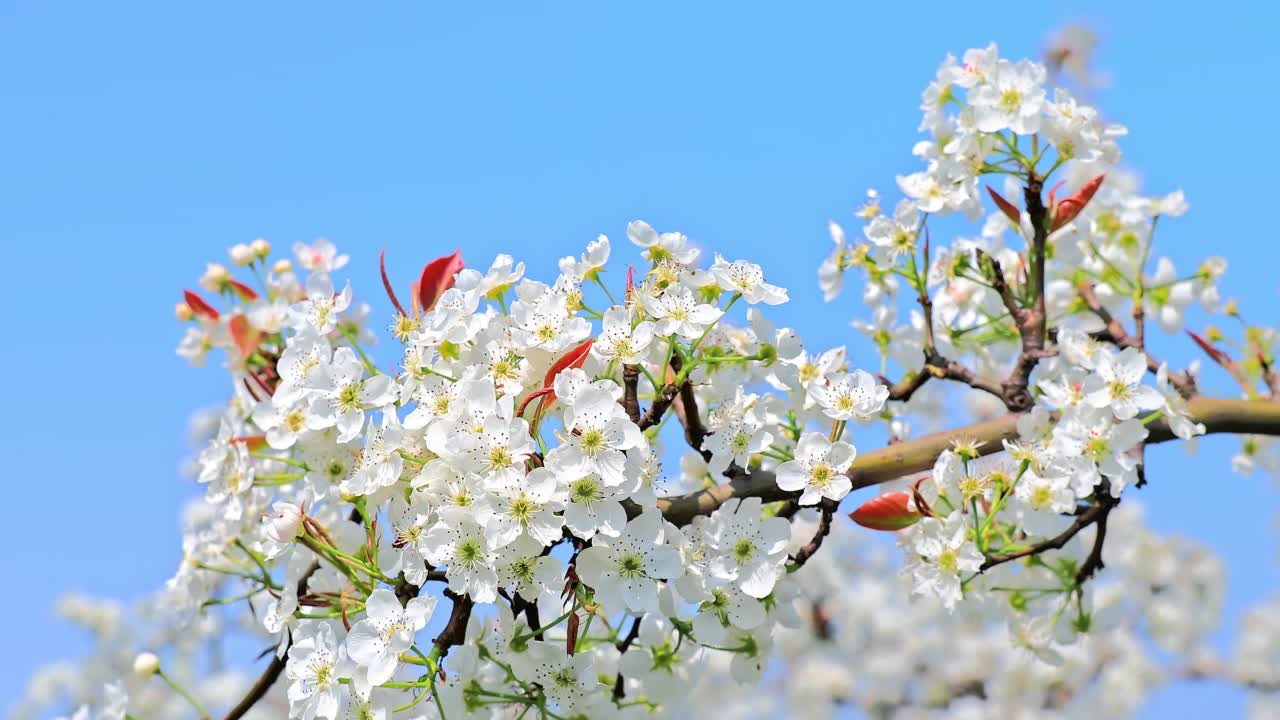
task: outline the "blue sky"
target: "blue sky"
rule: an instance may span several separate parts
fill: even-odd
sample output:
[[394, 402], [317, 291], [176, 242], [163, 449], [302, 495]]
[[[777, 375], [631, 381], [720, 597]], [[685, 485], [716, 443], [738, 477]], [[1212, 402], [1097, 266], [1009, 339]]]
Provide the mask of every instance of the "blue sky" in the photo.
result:
[[[377, 281], [376, 252], [384, 244], [404, 286], [422, 261], [460, 247], [474, 265], [513, 251], [540, 275], [602, 231], [620, 241], [631, 218], [686, 232], [701, 245], [767, 263], [771, 280], [790, 288], [794, 302], [785, 315], [813, 345], [849, 342], [855, 359], [873, 357], [845, 323], [861, 311], [853, 295], [824, 307], [814, 281], [830, 217], [848, 223], [867, 186], [891, 192], [893, 175], [914, 169], [918, 94], [945, 53], [997, 41], [1006, 56], [1038, 55], [1047, 33], [1069, 21], [1087, 21], [1101, 33], [1100, 66], [1113, 80], [1097, 97], [1106, 114], [1132, 130], [1121, 146], [1153, 192], [1185, 188], [1193, 211], [1161, 227], [1157, 248], [1187, 268], [1210, 252], [1231, 259], [1227, 288], [1254, 319], [1276, 321], [1275, 251], [1261, 209], [1273, 206], [1277, 146], [1265, 136], [1280, 108], [1272, 83], [1276, 61], [1273, 11], [1221, 2], [1172, 13], [1166, 3], [856, 4], [852, 3], [732, 4], [495, 4], [465, 11], [439, 4], [384, 4], [360, 11], [323, 3], [5, 3], [0, 8], [1, 115], [0, 229], [7, 269], [0, 291], [7, 338], [0, 364], [13, 403], [2, 422], [10, 508], [4, 528], [10, 589], [0, 601], [18, 666], [0, 675], [0, 704], [20, 694], [28, 666], [77, 653], [85, 641], [48, 611], [55, 597], [69, 589], [129, 599], [161, 585], [179, 558], [176, 509], [197, 490], [179, 477], [188, 412], [224, 397], [222, 373], [189, 369], [172, 352], [181, 332], [170, 316], [180, 291], [231, 244], [265, 236], [279, 247], [326, 235], [354, 256], [349, 272], [358, 293], [387, 318]], [[1229, 615], [1276, 589], [1274, 489], [1267, 479], [1245, 480], [1228, 474], [1229, 441], [1209, 439], [1194, 460], [1167, 446], [1151, 452], [1153, 485], [1141, 495], [1155, 528], [1186, 531], [1227, 556], [1230, 566]], [[1151, 718], [1202, 708], [1236, 716], [1242, 694], [1201, 683], [1161, 691], [1146, 712]], [[1191, 357], [1185, 342], [1161, 340], [1174, 361]]]

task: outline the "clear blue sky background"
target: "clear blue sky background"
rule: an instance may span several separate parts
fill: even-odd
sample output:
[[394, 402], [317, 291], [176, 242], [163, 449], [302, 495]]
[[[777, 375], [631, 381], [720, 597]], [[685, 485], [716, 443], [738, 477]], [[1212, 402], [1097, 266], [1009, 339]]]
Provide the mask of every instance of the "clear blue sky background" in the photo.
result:
[[[359, 12], [322, 3], [7, 3], [0, 4], [0, 138], [0, 245], [5, 265], [0, 297], [6, 335], [0, 360], [10, 402], [4, 415], [6, 591], [0, 597], [8, 659], [0, 680], [0, 705], [17, 698], [30, 665], [78, 653], [85, 640], [50, 616], [50, 603], [67, 589], [130, 599], [163, 583], [179, 558], [176, 510], [197, 488], [178, 479], [188, 412], [224, 397], [223, 373], [190, 369], [172, 352], [181, 332], [170, 316], [180, 291], [231, 244], [264, 236], [281, 247], [324, 234], [354, 255], [349, 276], [384, 319], [388, 310], [377, 283], [376, 252], [384, 243], [404, 286], [422, 261], [460, 246], [474, 264], [510, 250], [543, 275], [601, 231], [622, 242], [626, 221], [643, 217], [662, 229], [681, 229], [704, 246], [762, 260], [795, 300], [786, 316], [816, 345], [852, 341], [856, 359], [871, 357], [845, 324], [859, 310], [854, 296], [824, 307], [814, 281], [829, 218], [847, 221], [867, 186], [892, 191], [893, 174], [913, 170], [919, 93], [945, 53], [997, 41], [1006, 56], [1038, 56], [1047, 33], [1069, 21], [1086, 20], [1101, 32], [1100, 65], [1114, 80], [1098, 97], [1107, 115], [1131, 127], [1122, 148], [1155, 191], [1185, 188], [1193, 208], [1188, 217], [1161, 225], [1159, 248], [1186, 267], [1208, 252], [1231, 258], [1228, 286], [1255, 319], [1276, 321], [1276, 251], [1268, 217], [1275, 204], [1276, 49], [1273, 12], [1226, 2], [1190, 4], [1177, 13], [1166, 3], [879, 3], [697, 4], [493, 4], [461, 11], [436, 3], [394, 3]], [[1156, 528], [1188, 531], [1230, 560], [1229, 632], [1240, 610], [1277, 590], [1273, 487], [1227, 474], [1231, 442], [1210, 438], [1193, 461], [1167, 446], [1151, 452], [1153, 485], [1141, 494]], [[1239, 715], [1244, 695], [1222, 686], [1173, 687], [1156, 695], [1146, 716]], [[1191, 355], [1179, 340], [1166, 354], [1183, 361]]]

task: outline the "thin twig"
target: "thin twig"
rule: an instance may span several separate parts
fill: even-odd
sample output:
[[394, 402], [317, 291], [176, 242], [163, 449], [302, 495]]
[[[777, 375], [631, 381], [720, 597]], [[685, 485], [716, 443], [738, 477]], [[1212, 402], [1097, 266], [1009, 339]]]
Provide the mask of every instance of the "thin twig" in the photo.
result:
[[795, 567], [802, 567], [816, 554], [821, 547], [825, 538], [830, 532], [834, 513], [839, 503], [828, 498], [823, 498], [818, 507], [820, 514], [818, 526], [811, 541], [798, 550], [792, 561]]

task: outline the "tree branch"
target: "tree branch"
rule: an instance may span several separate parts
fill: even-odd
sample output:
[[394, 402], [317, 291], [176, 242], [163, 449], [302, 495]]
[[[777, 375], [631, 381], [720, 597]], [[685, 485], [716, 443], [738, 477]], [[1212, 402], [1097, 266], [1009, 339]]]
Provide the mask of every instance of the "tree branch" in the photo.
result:
[[[643, 431], [661, 422], [663, 416], [677, 395], [678, 389], [674, 384], [667, 382], [660, 388], [655, 388], [655, 397], [652, 404], [638, 422], [639, 428]], [[677, 377], [682, 369], [682, 362], [677, 353], [673, 354], [670, 363], [670, 367]]]
[[[1002, 440], [1017, 438], [1016, 422], [1019, 414], [1012, 414], [952, 430], [920, 437], [859, 455], [848, 472], [855, 490], [931, 469], [937, 457], [957, 440], [973, 440], [979, 442], [979, 452], [983, 455], [1003, 451]], [[783, 491], [777, 487], [773, 472], [763, 469], [732, 477], [729, 482], [685, 495], [660, 499], [657, 505], [667, 519], [678, 526], [686, 525], [696, 516], [709, 514], [729, 500], [735, 498], [759, 497], [767, 503], [796, 498], [800, 493]], [[1204, 423], [1207, 433], [1280, 435], [1280, 403], [1200, 397], [1189, 400], [1187, 410], [1193, 420]], [[1158, 419], [1147, 426], [1150, 434], [1146, 441], [1148, 445], [1173, 440], [1175, 436], [1164, 419]], [[639, 507], [627, 509], [629, 515], [639, 514]]]
[[641, 420], [638, 397], [638, 389], [639, 367], [634, 365], [625, 365], [623, 369], [623, 378], [624, 394], [622, 400], [622, 404], [628, 416], [632, 422], [639, 424]]
[[452, 611], [446, 625], [433, 642], [440, 650], [440, 657], [442, 658], [447, 655], [450, 647], [460, 644], [465, 640], [466, 631], [474, 603], [468, 594], [459, 595], [447, 589], [443, 593], [453, 601]]
[[674, 407], [677, 418], [681, 423], [684, 430], [684, 437], [689, 447], [698, 452], [708, 461], [711, 459], [711, 452], [702, 448], [703, 442], [708, 433], [701, 417], [693, 386], [687, 381], [681, 385]]
[[[286, 653], [275, 656], [267, 667], [241, 700], [224, 715], [224, 720], [238, 720], [247, 714], [266, 694], [274, 684], [285, 668], [287, 660], [287, 646]], [[297, 586], [297, 591], [299, 595], [305, 594], [311, 576], [320, 569], [320, 564], [317, 560], [307, 569], [299, 580]], [[286, 644], [292, 644], [290, 639]]]
[[[1098, 298], [1093, 283], [1083, 282], [1077, 288], [1079, 296], [1089, 310], [1104, 323], [1105, 329], [1101, 335], [1101, 339], [1111, 342], [1121, 348], [1134, 348], [1143, 352], [1146, 359], [1148, 371], [1154, 374], [1158, 373], [1160, 364], [1144, 347], [1142, 338], [1130, 335], [1119, 320], [1114, 317]], [[1175, 373], [1171, 372], [1169, 376], [1170, 384], [1185, 398], [1190, 398], [1197, 394], [1197, 387], [1193, 376], [1185, 372]], [[1140, 309], [1134, 308], [1135, 318], [1140, 323], [1142, 322]]]
[[839, 503], [828, 498], [824, 498], [818, 505], [820, 514], [818, 526], [811, 541], [799, 549], [793, 559], [795, 567], [801, 567], [806, 564], [811, 557], [816, 554], [821, 547], [825, 538], [830, 532], [834, 513], [838, 507]]

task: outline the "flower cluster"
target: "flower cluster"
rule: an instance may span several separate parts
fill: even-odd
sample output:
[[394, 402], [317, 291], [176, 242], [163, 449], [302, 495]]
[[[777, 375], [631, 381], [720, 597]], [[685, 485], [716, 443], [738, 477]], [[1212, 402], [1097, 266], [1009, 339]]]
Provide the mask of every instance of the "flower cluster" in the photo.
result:
[[[350, 260], [326, 240], [293, 247], [294, 259], [274, 258], [266, 240], [230, 248], [233, 270], [212, 263], [176, 311], [188, 327], [177, 352], [197, 366], [221, 350], [233, 382], [230, 402], [213, 417], [193, 469], [206, 494], [185, 525], [182, 563], [158, 600], [172, 625], [196, 639], [216, 636], [219, 607], [248, 607], [236, 622], [269, 642], [276, 658], [259, 681], [280, 688], [265, 702], [290, 718], [689, 717], [711, 704], [720, 716], [763, 717], [778, 711], [764, 689], [781, 673], [793, 707], [820, 718], [844, 700], [884, 714], [901, 707], [946, 707], [962, 718], [975, 696], [991, 699], [986, 714], [1015, 715], [1023, 707], [1126, 712], [1157, 675], [1133, 631], [1140, 626], [1169, 653], [1198, 654], [1221, 596], [1222, 566], [1198, 550], [1150, 536], [1125, 498], [1144, 483], [1147, 443], [1199, 435], [1196, 368], [1173, 372], [1146, 348], [1146, 317], [1173, 333], [1193, 305], [1240, 317], [1217, 293], [1226, 262], [1211, 257], [1189, 276], [1152, 254], [1157, 220], [1186, 212], [1182, 194], [1145, 198], [1115, 164], [1124, 130], [1049, 81], [1046, 65], [1000, 58], [995, 45], [946, 60], [923, 95], [923, 170], [896, 179], [903, 197], [887, 212], [874, 190], [860, 212], [863, 242], [830, 223], [835, 250], [819, 267], [819, 285], [828, 301], [839, 295], [848, 269], [859, 268], [870, 319], [853, 322], [880, 354], [875, 371], [851, 367], [845, 347], [813, 348], [765, 315], [789, 298], [754, 262], [705, 254], [684, 235], [634, 221], [625, 230], [639, 263], [612, 287], [604, 278], [614, 247], [602, 234], [543, 281], [526, 276], [525, 263], [501, 254], [483, 270], [464, 266], [460, 251], [428, 262], [403, 303], [383, 262], [396, 348], [375, 360], [369, 310], [339, 274]], [[96, 717], [120, 720], [129, 706], [180, 716], [144, 683], [156, 675], [202, 715], [212, 690], [186, 690], [193, 666], [140, 656], [131, 685], [112, 683]], [[840, 524], [836, 509], [853, 490], [883, 483], [882, 492], [849, 514], [862, 527], [893, 532], [906, 559], [898, 580]], [[911, 416], [947, 420], [937, 380], [1007, 413], [944, 435], [912, 440]], [[1239, 362], [1217, 347], [1221, 334], [1192, 337], [1242, 384], [1280, 385], [1271, 367], [1274, 335], [1245, 326], [1252, 360]], [[1263, 668], [1274, 639], [1247, 643], [1238, 673], [1275, 684]], [[981, 223], [975, 236], [935, 241], [930, 225], [951, 214]], [[1256, 438], [1234, 462], [1245, 471], [1268, 460]], [[1121, 582], [1095, 587], [1105, 544]], [[858, 455], [873, 432], [899, 447]], [[900, 294], [919, 306], [900, 324]], [[94, 692], [116, 677], [93, 675]]]

